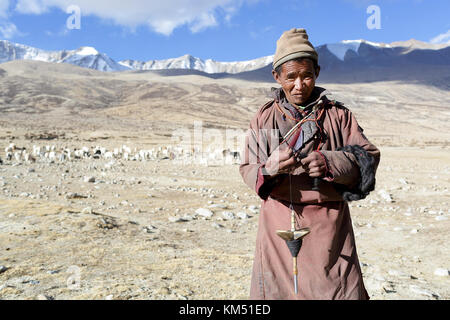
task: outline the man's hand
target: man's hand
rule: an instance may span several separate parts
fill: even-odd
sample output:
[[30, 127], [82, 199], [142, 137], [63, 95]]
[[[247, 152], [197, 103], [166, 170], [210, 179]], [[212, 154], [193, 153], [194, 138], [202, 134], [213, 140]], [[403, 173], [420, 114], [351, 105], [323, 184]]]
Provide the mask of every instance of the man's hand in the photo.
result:
[[300, 161], [303, 168], [309, 175], [310, 177], [314, 178], [318, 177], [322, 177], [326, 174], [327, 170], [327, 166], [324, 157], [322, 156], [317, 152], [311, 152], [308, 156], [304, 158]]
[[296, 161], [291, 148], [281, 150], [278, 147], [269, 157], [264, 167], [271, 178], [279, 174], [288, 173], [292, 169], [296, 167], [297, 161]]

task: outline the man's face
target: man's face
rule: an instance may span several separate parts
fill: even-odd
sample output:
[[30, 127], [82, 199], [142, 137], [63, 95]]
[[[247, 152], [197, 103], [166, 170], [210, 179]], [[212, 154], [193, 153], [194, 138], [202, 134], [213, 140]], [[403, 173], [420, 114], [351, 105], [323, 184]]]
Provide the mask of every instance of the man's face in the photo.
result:
[[275, 71], [272, 72], [275, 80], [281, 85], [287, 99], [291, 104], [302, 105], [308, 100], [315, 86], [315, 82], [319, 72], [319, 68], [315, 71], [313, 61], [309, 59], [303, 59], [299, 61], [291, 60], [286, 62], [281, 66], [282, 68], [279, 76]]

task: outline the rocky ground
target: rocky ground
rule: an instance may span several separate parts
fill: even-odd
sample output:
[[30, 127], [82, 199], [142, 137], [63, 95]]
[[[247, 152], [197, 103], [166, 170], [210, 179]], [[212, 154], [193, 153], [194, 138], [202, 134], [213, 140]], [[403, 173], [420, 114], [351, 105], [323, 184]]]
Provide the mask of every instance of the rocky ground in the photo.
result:
[[[236, 164], [177, 163], [169, 159], [154, 161], [134, 161], [98, 159], [78, 159], [60, 162], [39, 159], [35, 162], [6, 160], [4, 150], [10, 143], [32, 150], [32, 146], [56, 145], [57, 149], [103, 146], [111, 150], [124, 144], [139, 148], [164, 146], [171, 138], [171, 132], [182, 124], [186, 130], [192, 130], [192, 120], [203, 120], [208, 128], [246, 128], [251, 116], [267, 97], [271, 85], [201, 79], [197, 77], [170, 78], [170, 86], [162, 79], [145, 79], [144, 74], [130, 74], [125, 77], [140, 77], [129, 85], [137, 97], [150, 88], [156, 92], [145, 103], [157, 102], [158, 108], [146, 108], [122, 92], [123, 104], [93, 108], [43, 105], [36, 111], [31, 100], [23, 111], [20, 107], [28, 96], [36, 98], [36, 87], [28, 93], [14, 88], [0, 105], [2, 116], [0, 122], [0, 198], [0, 299], [248, 299], [260, 200], [242, 181]], [[372, 299], [450, 299], [449, 191], [450, 172], [448, 91], [416, 85], [378, 83], [351, 85], [327, 85], [356, 115], [365, 133], [382, 151], [376, 189], [367, 199], [350, 204], [358, 251], [367, 290]], [[88, 95], [85, 104], [102, 96], [94, 88], [109, 82], [96, 77], [96, 86], [76, 90], [69, 102], [75, 104], [77, 92]], [[166, 99], [181, 111], [173, 125], [164, 106]], [[189, 107], [179, 103], [177, 92], [169, 90], [175, 85], [186, 90]], [[239, 99], [227, 106], [229, 95], [239, 91]], [[20, 76], [44, 80], [25, 70]], [[57, 82], [48, 74], [48, 84], [56, 86]], [[59, 91], [53, 88], [52, 94], [63, 94], [69, 87]], [[202, 117], [217, 109], [224, 112]], [[27, 86], [32, 86], [35, 80], [27, 78]], [[14, 73], [19, 69], [9, 68], [7, 72]], [[101, 74], [106, 78], [120, 75]]]
[[[260, 201], [241, 181], [237, 165], [212, 166], [175, 164], [169, 159], [158, 161], [116, 161], [114, 165], [105, 160], [86, 159], [62, 163], [6, 163], [0, 167], [0, 271], [0, 297], [6, 299], [247, 299]], [[450, 299], [449, 255], [448, 236], [450, 212], [448, 208], [450, 156], [447, 149], [438, 147], [418, 148], [381, 147], [382, 161], [379, 168], [377, 188], [367, 199], [350, 204], [359, 255], [366, 285], [372, 299]]]

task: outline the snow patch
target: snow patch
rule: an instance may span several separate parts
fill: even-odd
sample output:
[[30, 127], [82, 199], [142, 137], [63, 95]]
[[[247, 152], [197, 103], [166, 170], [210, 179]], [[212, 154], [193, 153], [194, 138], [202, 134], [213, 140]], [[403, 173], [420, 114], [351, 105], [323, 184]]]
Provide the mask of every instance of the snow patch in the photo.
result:
[[82, 47], [77, 50], [76, 49], [76, 54], [85, 56], [92, 55], [96, 55], [100, 53], [94, 48], [92, 47]]
[[151, 60], [146, 62], [131, 60], [120, 61], [119, 64], [135, 70], [150, 70], [173, 69], [191, 69], [201, 71], [207, 73], [229, 73], [233, 74], [242, 72], [255, 70], [269, 65], [273, 60], [273, 55], [263, 57], [256, 59], [245, 61], [225, 62], [221, 62], [210, 59], [204, 60], [189, 55], [185, 55], [180, 57], [163, 60]]

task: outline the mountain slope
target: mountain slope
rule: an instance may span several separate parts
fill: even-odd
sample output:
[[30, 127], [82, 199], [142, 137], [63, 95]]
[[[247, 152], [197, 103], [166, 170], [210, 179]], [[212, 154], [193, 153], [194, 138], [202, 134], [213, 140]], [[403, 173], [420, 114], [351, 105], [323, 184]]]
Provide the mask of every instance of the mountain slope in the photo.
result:
[[16, 60], [29, 60], [59, 63], [67, 63], [87, 68], [103, 71], [122, 71], [130, 69], [116, 62], [104, 54], [100, 53], [95, 49], [91, 47], [82, 47], [78, 49], [69, 51], [65, 50], [61, 51], [47, 51], [20, 44], [13, 43], [5, 40], [0, 40], [0, 63]]
[[[21, 60], [0, 64], [0, 125], [29, 130], [62, 130], [66, 132], [88, 133], [93, 131], [110, 130], [116, 134], [120, 132], [144, 132], [158, 138], [161, 143], [170, 143], [174, 133], [190, 131], [196, 121], [202, 121], [204, 129], [239, 128], [244, 132], [248, 127], [248, 122], [259, 108], [271, 99], [271, 87], [276, 85], [273, 81], [264, 83], [231, 78], [239, 75], [229, 75], [220, 80], [198, 75], [185, 75], [169, 77], [159, 75], [160, 71], [135, 71], [107, 73], [66, 64], [51, 64], [43, 62]], [[418, 132], [420, 137], [433, 143], [434, 137], [443, 143], [448, 140], [448, 123], [450, 98], [447, 90], [405, 82], [381, 82], [347, 84], [327, 83], [321, 84], [334, 94], [329, 96], [345, 103], [369, 129], [378, 130], [380, 139], [394, 137], [403, 143], [417, 139], [417, 135], [411, 135], [411, 127]]]
[[[357, 39], [356, 41], [345, 41], [337, 44], [317, 46], [321, 69], [318, 81], [323, 82], [348, 83], [382, 81], [404, 81], [435, 86], [445, 89], [450, 89], [450, 46], [436, 47], [439, 49], [431, 49], [422, 45], [422, 49], [414, 49], [391, 45], [375, 44]], [[219, 77], [231, 77], [254, 81], [274, 82], [271, 73], [272, 67], [269, 65], [260, 69], [233, 75], [223, 75]]]
[[[345, 40], [338, 43], [326, 44], [315, 47], [319, 54], [319, 62], [321, 69], [319, 81], [343, 83], [399, 80], [422, 83], [447, 89], [450, 88], [450, 46], [443, 44], [430, 44], [412, 39], [407, 41], [389, 43], [391, 44], [378, 43], [362, 40]], [[32, 60], [57, 63], [66, 63], [86, 68], [102, 71], [117, 71], [140, 72], [153, 71], [165, 76], [193, 74], [201, 75], [211, 78], [235, 78], [252, 81], [259, 81], [272, 82], [271, 67], [273, 56], [268, 56], [246, 61], [228, 62], [220, 62], [209, 59], [203, 60], [189, 55], [163, 60], [152, 60], [145, 62], [130, 60], [117, 62], [104, 54], [91, 47], [82, 47], [76, 50], [52, 51], [47, 51], [7, 41], [0, 41], [0, 63], [15, 60]]]
[[201, 71], [207, 73], [230, 73], [232, 74], [259, 69], [271, 63], [273, 59], [273, 56], [268, 56], [246, 61], [228, 62], [219, 62], [211, 59], [203, 60], [189, 55], [185, 55], [181, 57], [163, 60], [152, 60], [145, 62], [130, 60], [119, 61], [120, 64], [134, 70], [152, 70], [175, 69], [188, 69]]

